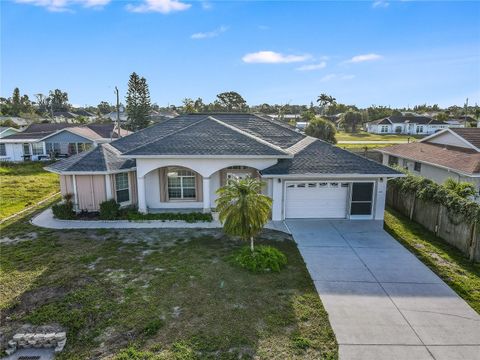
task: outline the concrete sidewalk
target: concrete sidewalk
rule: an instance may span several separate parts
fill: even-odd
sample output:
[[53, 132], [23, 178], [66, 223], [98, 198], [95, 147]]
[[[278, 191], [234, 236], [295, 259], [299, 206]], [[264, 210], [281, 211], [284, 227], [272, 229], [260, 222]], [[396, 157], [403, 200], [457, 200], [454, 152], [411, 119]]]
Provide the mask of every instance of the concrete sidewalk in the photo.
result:
[[323, 303], [327, 311], [340, 348], [340, 360], [374, 360], [378, 359], [419, 360], [480, 360], [480, 316], [437, 276], [414, 256], [382, 229], [382, 222], [366, 221], [346, 221], [288, 220], [287, 225], [297, 243]]
[[[133, 229], [164, 228], [222, 228], [220, 221], [204, 222], [199, 222], [189, 223], [185, 221], [173, 221], [151, 220], [139, 221], [117, 220], [112, 221], [92, 220], [60, 220], [54, 218], [51, 208], [49, 208], [32, 218], [31, 223], [36, 226], [53, 229], [122, 229], [126, 228]], [[270, 221], [265, 227], [265, 228], [289, 233], [283, 221]]]

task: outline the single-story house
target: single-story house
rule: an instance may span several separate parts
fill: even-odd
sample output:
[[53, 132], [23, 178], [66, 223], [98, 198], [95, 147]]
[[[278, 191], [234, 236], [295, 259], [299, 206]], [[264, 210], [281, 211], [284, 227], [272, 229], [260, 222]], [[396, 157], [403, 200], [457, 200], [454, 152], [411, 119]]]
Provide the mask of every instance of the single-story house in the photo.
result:
[[5, 149], [0, 154], [0, 160], [9, 161], [40, 160], [55, 157], [67, 157], [90, 149], [101, 143], [109, 142], [116, 138], [130, 134], [131, 132], [121, 129], [119, 136], [114, 124], [101, 124], [75, 125], [63, 123], [42, 123], [29, 125], [25, 130], [8, 136], [0, 138], [0, 150]]
[[447, 178], [452, 178], [458, 181], [472, 182], [480, 191], [480, 128], [449, 128], [422, 139], [420, 141], [407, 144], [399, 144], [377, 150], [383, 154], [383, 164], [388, 165], [396, 164], [405, 168], [412, 172], [435, 181], [442, 184]]
[[187, 114], [159, 123], [107, 144], [101, 144], [96, 148], [48, 166], [46, 170], [59, 174], [62, 194], [73, 194], [76, 210], [97, 211], [100, 203], [108, 199], [114, 199], [122, 205], [134, 205], [143, 213], [176, 209], [194, 209], [207, 212], [215, 207], [216, 191], [230, 179], [252, 177], [261, 179], [266, 183], [263, 192], [273, 199], [272, 219], [298, 218], [383, 219], [387, 179], [404, 175], [391, 168], [359, 156], [315, 138], [306, 136], [280, 122], [267, 117], [245, 113], [213, 113], [209, 114]]
[[425, 116], [411, 115], [395, 115], [385, 118], [365, 123], [366, 132], [377, 134], [396, 134], [419, 135], [429, 135], [452, 126], [444, 122], [433, 119]]

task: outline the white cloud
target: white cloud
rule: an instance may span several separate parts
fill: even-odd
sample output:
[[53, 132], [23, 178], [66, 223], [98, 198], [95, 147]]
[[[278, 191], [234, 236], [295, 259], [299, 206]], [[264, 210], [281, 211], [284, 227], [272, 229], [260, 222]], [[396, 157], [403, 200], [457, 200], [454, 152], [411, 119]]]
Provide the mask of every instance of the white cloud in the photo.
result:
[[336, 74], [332, 73], [324, 76], [319, 80], [322, 82], [327, 82], [333, 80], [350, 80], [356, 77], [354, 76], [356, 75], [348, 74]]
[[307, 54], [303, 55], [288, 55], [279, 53], [272, 51], [258, 51], [260, 52], [249, 53], [243, 56], [242, 59], [245, 63], [271, 63], [269, 64], [278, 63], [287, 63], [302, 62], [307, 60], [311, 58], [311, 56]]
[[50, 11], [57, 12], [70, 11], [73, 5], [79, 5], [87, 8], [102, 7], [106, 5], [112, 1], [110, 0], [15, 0], [15, 2], [23, 4], [27, 4], [36, 6], [43, 7]]
[[191, 37], [193, 39], [203, 39], [216, 37], [225, 32], [228, 30], [228, 27], [224, 26], [222, 26], [210, 32], [200, 32], [192, 34]]
[[324, 61], [321, 62], [316, 64], [310, 64], [301, 66], [297, 68], [296, 69], [296, 70], [301, 71], [312, 71], [322, 69], [326, 67], [327, 65], [328, 64]]
[[144, 0], [140, 5], [127, 4], [127, 10], [132, 12], [139, 13], [158, 12], [163, 14], [167, 14], [172, 12], [188, 10], [191, 6], [191, 4], [184, 3], [180, 1], [176, 0]]
[[377, 1], [373, 1], [372, 6], [374, 8], [385, 8], [389, 6], [389, 2], [384, 0], [375, 0]]
[[350, 59], [351, 60], [346, 61], [346, 63], [358, 63], [362, 62], [378, 60], [384, 58], [380, 55], [372, 53], [368, 54], [364, 54], [355, 56]]

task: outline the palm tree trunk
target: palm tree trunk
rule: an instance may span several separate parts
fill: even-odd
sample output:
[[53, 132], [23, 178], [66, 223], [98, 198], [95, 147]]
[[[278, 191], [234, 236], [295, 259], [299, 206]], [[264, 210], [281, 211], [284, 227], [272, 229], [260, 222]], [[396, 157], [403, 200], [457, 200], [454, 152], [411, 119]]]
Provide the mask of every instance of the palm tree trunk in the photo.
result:
[[254, 251], [254, 238], [252, 237], [250, 237], [250, 248], [253, 253]]

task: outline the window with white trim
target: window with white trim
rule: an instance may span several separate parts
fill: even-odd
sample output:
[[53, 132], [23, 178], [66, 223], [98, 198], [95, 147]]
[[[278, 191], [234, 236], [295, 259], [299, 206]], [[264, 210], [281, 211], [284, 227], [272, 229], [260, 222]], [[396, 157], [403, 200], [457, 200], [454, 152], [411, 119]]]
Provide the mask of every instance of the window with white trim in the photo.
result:
[[33, 155], [43, 155], [44, 153], [43, 148], [43, 144], [41, 143], [32, 143], [32, 151]]
[[388, 133], [389, 131], [389, 126], [387, 125], [382, 125], [381, 128], [381, 133]]
[[0, 143], [0, 156], [6, 156], [6, 148], [5, 143]]
[[30, 151], [30, 147], [28, 143], [24, 143], [23, 146], [23, 154], [26, 155], [31, 155]]
[[116, 199], [118, 203], [125, 203], [130, 201], [129, 183], [128, 178], [128, 173], [119, 173], [115, 175], [116, 195]]
[[169, 168], [167, 174], [167, 184], [168, 196], [169, 200], [196, 200], [196, 176], [194, 172], [187, 169], [183, 169]]

